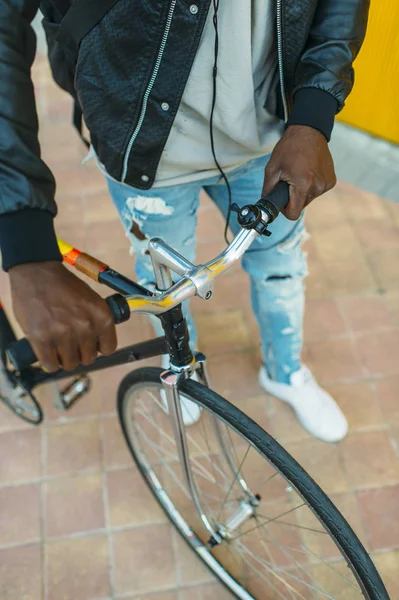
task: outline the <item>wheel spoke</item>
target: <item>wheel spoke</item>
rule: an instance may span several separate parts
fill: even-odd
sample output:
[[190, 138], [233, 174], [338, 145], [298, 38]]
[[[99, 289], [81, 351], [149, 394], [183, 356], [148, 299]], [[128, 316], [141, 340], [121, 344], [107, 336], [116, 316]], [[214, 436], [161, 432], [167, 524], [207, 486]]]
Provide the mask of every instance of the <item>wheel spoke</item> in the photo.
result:
[[[285, 522], [278, 519], [278, 523], [288, 526], [303, 530], [310, 531], [316, 533], [318, 533], [323, 535], [327, 535], [329, 534], [325, 531], [316, 529], [304, 526], [298, 525], [294, 523]], [[266, 522], [271, 522], [271, 518], [261, 514], [257, 511], [256, 515], [266, 520]]]
[[232, 540], [233, 541], [251, 532], [256, 530], [265, 525], [276, 521], [281, 517], [291, 513], [298, 509], [307, 504], [303, 503], [302, 504], [287, 511], [276, 517], [269, 519], [264, 523], [259, 524], [255, 527], [245, 531], [238, 535], [233, 537]]
[[[156, 428], [162, 436], [166, 440], [175, 446], [175, 441], [173, 437], [157, 427], [153, 420], [148, 418], [151, 416], [146, 410], [142, 411], [137, 410], [137, 414], [146, 418], [148, 423]], [[141, 434], [148, 444], [153, 449], [158, 448], [168, 455], [174, 462], [178, 462], [179, 458], [178, 455], [171, 454], [171, 452], [160, 446], [151, 441], [141, 427]], [[197, 473], [203, 474], [204, 478], [215, 484], [216, 484], [216, 480], [212, 476], [203, 466], [196, 457], [190, 459], [195, 465], [197, 469]], [[211, 465], [213, 464], [212, 460], [208, 456], [207, 458]], [[227, 480], [227, 476], [220, 470], [220, 472]], [[212, 468], [216, 469], [215, 464]], [[190, 441], [192, 441], [190, 437]]]
[[[324, 505], [314, 512], [308, 503], [304, 485], [307, 479], [311, 487], [312, 481], [268, 434], [256, 429], [227, 402], [223, 412], [212, 391], [195, 385], [189, 387], [183, 382], [179, 392], [186, 400], [203, 406], [201, 420], [191, 427], [185, 427], [192, 473], [195, 478], [204, 514], [221, 537], [213, 547], [195, 508], [182, 471], [172, 424], [160, 395], [162, 387], [154, 369], [145, 369], [150, 375], [129, 376], [134, 384], [126, 388], [123, 408], [124, 428], [139, 466], [167, 514], [196, 552], [227, 585], [240, 600], [263, 600], [272, 596], [275, 600], [333, 600], [337, 597], [354, 598], [353, 589], [362, 597], [361, 585], [355, 562], [347, 564], [344, 552], [351, 540], [344, 538], [345, 527], [336, 541], [327, 526], [333, 518], [338, 527], [341, 517], [332, 511], [331, 503], [324, 496]], [[371, 562], [368, 573], [380, 586]], [[359, 544], [354, 538], [353, 542], [359, 549]], [[383, 594], [380, 600], [388, 600]], [[256, 455], [249, 453], [252, 448]]]
[[[299, 592], [292, 587], [292, 585], [285, 581], [281, 576], [275, 564], [269, 562], [253, 554], [247, 547], [243, 546], [243, 552], [247, 554], [254, 560], [266, 568], [267, 571], [286, 586], [289, 592], [294, 592], [298, 598], [299, 597], [303, 600], [308, 600]], [[305, 581], [299, 578], [288, 572], [284, 571], [284, 574], [292, 578], [293, 580], [302, 584], [309, 585]], [[332, 598], [332, 596], [328, 595], [327, 598]]]
[[357, 586], [333, 567], [331, 563], [328, 562], [321, 557], [319, 556], [307, 547], [306, 544], [302, 544], [303, 547], [307, 549], [308, 553], [314, 556], [319, 559], [322, 563], [328, 567], [338, 575], [340, 579], [344, 580], [347, 583], [355, 589], [360, 592], [361, 592], [360, 588]]
[[[294, 552], [302, 554], [306, 556], [310, 554], [316, 558], [321, 562], [315, 563], [311, 566], [319, 566], [322, 564], [326, 566], [336, 573], [339, 577], [349, 584], [358, 591], [362, 591], [348, 579], [336, 570], [333, 566], [333, 561], [329, 562], [324, 559], [316, 553], [311, 550], [302, 542], [301, 544], [302, 548], [306, 548], [307, 551], [289, 547], [282, 544], [277, 540], [271, 531], [267, 529], [267, 523], [266, 525], [262, 523], [259, 527], [265, 528], [267, 533], [274, 539], [272, 540], [267, 540], [267, 541], [275, 543], [281, 550], [290, 560], [294, 560], [295, 563], [302, 568], [306, 574], [310, 574], [305, 571], [304, 567], [297, 562], [292, 555], [291, 552]], [[288, 549], [290, 553], [286, 553]]]
[[[268, 535], [269, 535], [273, 538], [272, 540], [268, 539], [266, 541], [274, 543], [289, 560], [294, 563], [297, 571], [303, 571], [304, 575], [309, 575], [311, 579], [315, 581], [313, 575], [307, 571], [306, 571], [304, 566], [300, 563], [292, 556], [291, 552], [287, 552], [287, 549], [291, 551], [296, 549], [291, 549], [285, 546], [278, 541], [271, 531], [267, 530], [267, 526], [262, 525]], [[311, 589], [319, 592], [328, 597], [332, 597], [328, 593], [323, 586], [319, 587], [309, 585], [303, 580], [295, 577], [299, 581], [310, 587]], [[287, 570], [284, 570], [285, 574], [289, 576], [294, 577], [291, 573]], [[276, 567], [276, 570], [283, 570], [279, 567]], [[304, 553], [302, 554], [307, 555], [304, 551], [297, 551]], [[257, 534], [259, 535], [259, 530], [257, 530]], [[241, 541], [238, 543], [242, 543]]]
[[223, 509], [238, 477], [240, 473], [242, 466], [244, 463], [251, 447], [248, 443], [248, 447], [242, 460], [236, 474], [235, 475], [228, 491], [223, 502], [219, 512], [218, 519], [219, 520], [223, 511]]

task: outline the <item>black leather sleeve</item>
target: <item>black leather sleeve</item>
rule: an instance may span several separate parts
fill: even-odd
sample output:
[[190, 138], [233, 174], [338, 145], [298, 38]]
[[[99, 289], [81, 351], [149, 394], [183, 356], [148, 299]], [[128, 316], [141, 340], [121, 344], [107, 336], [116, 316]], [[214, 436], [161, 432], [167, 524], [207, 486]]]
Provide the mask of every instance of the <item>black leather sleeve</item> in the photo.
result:
[[38, 138], [38, 122], [33, 87], [30, 73], [36, 50], [36, 37], [30, 24], [38, 10], [39, 0], [0, 0], [0, 241], [3, 268], [7, 269], [17, 264], [47, 260], [62, 260], [57, 245], [52, 222], [56, 212], [55, 197], [55, 181], [50, 171], [41, 159]]
[[287, 124], [309, 124], [320, 130], [329, 140], [333, 126], [335, 114], [343, 108], [346, 99], [352, 89], [354, 81], [353, 63], [362, 45], [366, 32], [370, 0], [319, 0], [317, 6], [307, 43], [296, 70], [293, 97], [295, 101]]

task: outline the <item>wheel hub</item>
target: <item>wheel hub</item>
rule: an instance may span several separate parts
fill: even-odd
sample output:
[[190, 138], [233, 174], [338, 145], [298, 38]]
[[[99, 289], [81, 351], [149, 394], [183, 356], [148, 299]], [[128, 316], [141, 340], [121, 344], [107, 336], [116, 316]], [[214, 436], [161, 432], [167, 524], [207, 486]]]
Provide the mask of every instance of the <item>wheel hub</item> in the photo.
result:
[[[227, 541], [233, 538], [236, 531], [247, 521], [253, 518], [256, 514], [256, 509], [259, 505], [261, 497], [257, 495], [240, 501], [238, 509], [230, 516], [224, 524], [218, 523], [217, 526], [217, 532], [220, 538]], [[212, 548], [221, 543], [212, 537], [207, 544]]]

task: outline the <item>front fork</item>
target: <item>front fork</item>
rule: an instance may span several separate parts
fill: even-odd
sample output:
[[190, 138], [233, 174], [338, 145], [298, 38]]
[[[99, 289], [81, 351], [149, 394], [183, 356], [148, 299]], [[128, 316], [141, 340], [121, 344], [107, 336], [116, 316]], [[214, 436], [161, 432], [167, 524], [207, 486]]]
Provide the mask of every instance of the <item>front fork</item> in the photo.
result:
[[254, 495], [240, 472], [240, 466], [236, 464], [233, 454], [228, 448], [229, 444], [222, 426], [215, 415], [211, 414], [212, 423], [219, 446], [233, 476], [233, 481], [239, 485], [244, 493], [244, 498], [240, 501], [238, 509], [224, 524], [216, 523], [216, 529], [210, 522], [202, 505], [196, 482], [192, 471], [185, 427], [182, 414], [179, 387], [180, 381], [191, 376], [195, 370], [202, 384], [208, 387], [208, 381], [205, 355], [197, 353], [192, 364], [184, 368], [165, 371], [161, 374], [161, 382], [165, 393], [178, 455], [182, 469], [183, 474], [188, 490], [203, 524], [210, 535], [208, 544], [210, 548], [217, 546], [224, 540], [230, 539], [246, 520], [252, 518], [255, 514], [255, 510], [261, 499], [259, 495]]
[[[232, 527], [237, 527], [246, 519], [254, 515], [254, 508], [259, 503], [257, 497], [253, 495], [240, 472], [240, 467], [236, 465], [233, 457], [229, 449], [224, 431], [216, 416], [212, 415], [213, 426], [223, 455], [234, 476], [234, 481], [238, 482], [246, 497], [236, 514], [232, 516], [224, 526], [216, 523], [216, 529], [209, 520], [203, 508], [198, 489], [192, 470], [186, 433], [186, 428], [183, 420], [179, 390], [179, 384], [182, 379], [190, 377], [196, 371], [202, 384], [208, 387], [208, 380], [205, 355], [198, 353], [194, 356], [191, 351], [187, 326], [181, 304], [158, 316], [164, 331], [170, 358], [171, 368], [161, 374], [161, 381], [166, 398], [178, 455], [188, 490], [203, 524], [210, 535], [209, 546], [213, 547], [219, 544], [233, 532]], [[189, 263], [160, 240], [155, 239], [149, 241], [149, 249], [155, 273], [157, 291], [161, 293], [169, 288], [172, 284], [171, 270], [182, 276], [189, 276], [193, 266]], [[199, 279], [194, 281], [197, 288], [197, 295], [208, 300], [212, 294], [211, 289]]]
[[[209, 521], [203, 508], [197, 486], [192, 471], [185, 427], [183, 420], [179, 390], [179, 384], [181, 380], [191, 376], [192, 371], [192, 367], [178, 371], [171, 370], [166, 371], [161, 374], [161, 382], [165, 393], [178, 455], [188, 490], [203, 524], [210, 535], [214, 545], [221, 543], [222, 538]], [[198, 372], [201, 373], [201, 367], [198, 362]]]

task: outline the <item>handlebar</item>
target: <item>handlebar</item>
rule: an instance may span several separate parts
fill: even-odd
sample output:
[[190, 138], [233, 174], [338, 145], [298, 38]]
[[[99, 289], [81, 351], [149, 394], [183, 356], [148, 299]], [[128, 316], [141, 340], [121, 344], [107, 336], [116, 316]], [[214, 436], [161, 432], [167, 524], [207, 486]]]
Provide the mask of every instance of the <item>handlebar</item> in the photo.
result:
[[269, 223], [276, 219], [280, 212], [285, 209], [289, 202], [289, 184], [281, 180], [274, 188], [267, 197], [260, 199], [257, 204], [262, 208], [266, 210], [271, 210], [273, 214], [273, 218], [269, 219]]
[[[23, 338], [23, 339], [13, 342], [7, 347], [7, 355], [12, 365], [19, 371], [27, 368], [37, 362], [37, 358], [33, 349], [27, 338]], [[115, 294], [105, 299], [111, 311], [115, 324], [119, 324], [130, 319], [130, 308], [125, 298], [120, 294]]]
[[[281, 181], [266, 198], [262, 198], [254, 205], [249, 205], [237, 210], [238, 214], [238, 220], [242, 228], [225, 250], [216, 258], [203, 265], [195, 266], [189, 263], [175, 251], [161, 240], [157, 238], [150, 240], [149, 247], [154, 265], [161, 264], [168, 267], [182, 275], [181, 279], [164, 292], [153, 296], [142, 294], [132, 295], [125, 297], [120, 294], [115, 294], [105, 299], [113, 316], [115, 324], [127, 321], [132, 313], [139, 313], [159, 315], [173, 308], [185, 300], [197, 294], [207, 300], [212, 296], [212, 288], [213, 280], [224, 272], [238, 260], [251, 245], [257, 235], [270, 235], [266, 226], [276, 219], [280, 211], [284, 209], [289, 200], [289, 187], [287, 183]], [[9, 360], [18, 371], [25, 369], [37, 362], [37, 358], [28, 340], [24, 338], [11, 344], [8, 348], [7, 353]]]

